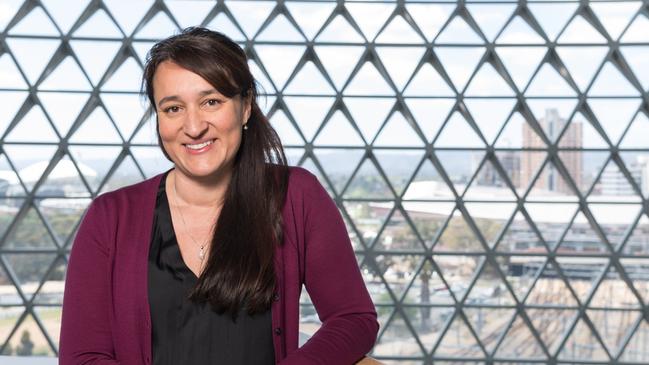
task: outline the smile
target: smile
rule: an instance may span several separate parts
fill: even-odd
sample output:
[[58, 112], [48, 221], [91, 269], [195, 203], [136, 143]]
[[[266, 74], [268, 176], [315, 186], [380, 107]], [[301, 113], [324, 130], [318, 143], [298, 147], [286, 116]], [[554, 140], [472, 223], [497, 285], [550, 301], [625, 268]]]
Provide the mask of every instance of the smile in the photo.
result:
[[207, 146], [212, 144], [214, 141], [215, 140], [210, 140], [199, 144], [185, 144], [186, 147], [192, 150], [199, 150]]
[[189, 154], [194, 155], [201, 154], [211, 149], [216, 139], [212, 139], [198, 144], [183, 144], [186, 148], [186, 150]]

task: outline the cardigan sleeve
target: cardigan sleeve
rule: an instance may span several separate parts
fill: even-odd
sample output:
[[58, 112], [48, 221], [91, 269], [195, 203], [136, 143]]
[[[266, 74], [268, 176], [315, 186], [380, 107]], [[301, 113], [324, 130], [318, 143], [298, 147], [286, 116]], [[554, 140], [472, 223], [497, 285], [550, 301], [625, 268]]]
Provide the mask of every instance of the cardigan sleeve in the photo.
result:
[[377, 315], [361, 275], [344, 222], [335, 204], [314, 175], [307, 173], [305, 177], [307, 181], [303, 201], [305, 220], [304, 248], [305, 252], [304, 275], [304, 284], [314, 305], [322, 324], [321, 328], [299, 349], [289, 354], [280, 364], [285, 365], [301, 364], [342, 365], [353, 364], [370, 351], [375, 342], [378, 329]]
[[100, 197], [91, 203], [83, 219], [74, 241], [68, 265], [64, 293], [60, 341], [59, 364], [64, 365], [89, 364], [104, 365], [115, 365], [120, 363], [114, 359], [113, 338], [110, 325], [109, 312], [110, 295], [108, 238], [106, 227], [109, 220], [101, 206], [103, 201]]

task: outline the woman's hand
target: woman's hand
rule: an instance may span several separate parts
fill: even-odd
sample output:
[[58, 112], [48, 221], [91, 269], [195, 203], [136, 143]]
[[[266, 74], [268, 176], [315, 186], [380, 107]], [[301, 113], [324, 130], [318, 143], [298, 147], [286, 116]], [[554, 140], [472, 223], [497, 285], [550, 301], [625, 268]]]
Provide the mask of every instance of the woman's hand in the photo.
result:
[[382, 363], [370, 357], [366, 356], [360, 361], [355, 364], [357, 365], [381, 365]]

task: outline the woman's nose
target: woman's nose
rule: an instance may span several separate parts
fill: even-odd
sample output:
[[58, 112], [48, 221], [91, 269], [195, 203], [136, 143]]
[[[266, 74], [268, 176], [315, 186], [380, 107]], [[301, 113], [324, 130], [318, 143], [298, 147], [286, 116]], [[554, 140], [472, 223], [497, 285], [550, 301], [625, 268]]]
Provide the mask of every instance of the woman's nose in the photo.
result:
[[208, 129], [208, 123], [203, 114], [200, 110], [196, 109], [189, 109], [188, 112], [187, 117], [183, 126], [183, 130], [186, 135], [194, 139], [202, 137]]

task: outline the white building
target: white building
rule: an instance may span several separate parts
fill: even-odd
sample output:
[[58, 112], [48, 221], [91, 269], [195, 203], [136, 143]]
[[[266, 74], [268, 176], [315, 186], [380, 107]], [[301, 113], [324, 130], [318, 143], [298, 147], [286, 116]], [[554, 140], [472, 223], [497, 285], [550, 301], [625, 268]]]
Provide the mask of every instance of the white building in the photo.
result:
[[[61, 159], [48, 175], [46, 180], [39, 188], [37, 192], [37, 196], [68, 197], [85, 197], [90, 195], [80, 179], [79, 170], [86, 179], [93, 179], [97, 177], [97, 173], [93, 169], [82, 163], [77, 162], [78, 170], [70, 159]], [[12, 171], [4, 170], [0, 171], [0, 195], [9, 196], [23, 195], [24, 191], [20, 185], [20, 180], [29, 187], [33, 186], [40, 178], [50, 163], [49, 161], [40, 161], [25, 167], [16, 173]]]
[[[631, 185], [615, 163], [611, 162], [604, 169], [600, 178], [598, 188], [602, 195], [618, 196], [631, 195], [636, 194]], [[643, 167], [640, 163], [633, 163], [627, 166], [630, 173], [636, 182], [644, 182], [645, 186], [647, 183], [646, 178], [642, 179]], [[646, 162], [644, 168], [646, 171]]]

